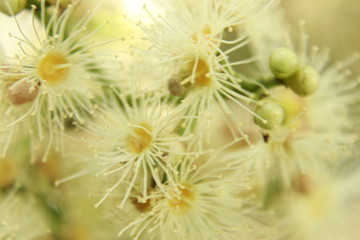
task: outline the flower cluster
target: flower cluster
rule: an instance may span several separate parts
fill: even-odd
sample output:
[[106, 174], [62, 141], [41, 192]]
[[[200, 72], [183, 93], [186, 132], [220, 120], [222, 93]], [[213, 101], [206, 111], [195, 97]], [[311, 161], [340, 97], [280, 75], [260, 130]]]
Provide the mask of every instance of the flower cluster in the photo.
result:
[[357, 62], [357, 54], [333, 65], [328, 51], [309, 44], [304, 22], [300, 23], [295, 35], [291, 35], [278, 0], [147, 0], [136, 17], [119, 2], [83, 0], [5, 0], [0, 2], [0, 176], [0, 239], [28, 239], [95, 239], [214, 240], [219, 239], [356, 240], [359, 236], [360, 192], [358, 188], [360, 166], [357, 161], [358, 80], [352, 77], [349, 67]]

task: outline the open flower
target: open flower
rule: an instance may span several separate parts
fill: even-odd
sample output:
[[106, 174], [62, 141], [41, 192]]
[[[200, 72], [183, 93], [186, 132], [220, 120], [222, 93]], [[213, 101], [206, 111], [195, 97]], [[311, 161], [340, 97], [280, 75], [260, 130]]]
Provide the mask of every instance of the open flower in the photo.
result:
[[247, 179], [246, 172], [242, 172], [239, 167], [237, 160], [225, 154], [219, 156], [203, 154], [199, 156], [193, 155], [189, 155], [183, 158], [177, 165], [178, 173], [174, 177], [174, 182], [167, 182], [164, 184], [165, 192], [155, 187], [150, 195], [144, 201], [133, 201], [141, 215], [136, 218], [131, 220], [129, 224], [120, 232], [120, 236], [128, 231], [134, 239], [152, 238], [161, 239], [175, 239], [179, 240], [190, 239], [218, 239], [219, 236], [225, 237], [229, 234], [237, 231], [239, 226], [246, 226], [250, 221], [242, 211], [243, 201], [240, 196], [241, 191], [247, 189], [246, 183]]
[[138, 97], [134, 94], [126, 96], [117, 92], [116, 97], [112, 99], [110, 107], [102, 107], [94, 114], [100, 121], [89, 122], [84, 125], [83, 129], [91, 133], [96, 138], [88, 140], [95, 154], [95, 158], [88, 158], [92, 163], [98, 177], [116, 180], [96, 205], [97, 207], [112, 194], [119, 194], [119, 189], [125, 188], [121, 201], [120, 206], [123, 206], [126, 201], [134, 192], [138, 191], [145, 199], [152, 184], [156, 184], [161, 188], [164, 178], [168, 177], [168, 181], [171, 181], [172, 172], [176, 171], [169, 162], [169, 155], [183, 155], [182, 144], [192, 136], [182, 136], [178, 131], [178, 127], [181, 120], [181, 111], [170, 104], [161, 102], [161, 99], [157, 96], [149, 96], [144, 98]]
[[[231, 32], [233, 26], [241, 24], [246, 20], [245, 16], [257, 13], [253, 9], [257, 6], [266, 7], [267, 3], [259, 1], [202, 1], [194, 3], [187, 1], [174, 3], [175, 8], [168, 11], [166, 16], [153, 17], [155, 25], [147, 26], [139, 22], [140, 27], [144, 30], [147, 42], [151, 44], [146, 56], [153, 56], [155, 66], [167, 66], [169, 78], [161, 78], [161, 84], [151, 83], [153, 86], [157, 86], [161, 89], [167, 86], [172, 95], [185, 97], [181, 104], [187, 109], [186, 115], [192, 117], [183, 123], [187, 131], [194, 127], [203, 125], [209, 117], [203, 114], [219, 109], [225, 121], [230, 121], [238, 123], [235, 127], [228, 123], [232, 128], [233, 138], [237, 139], [242, 137], [246, 139], [246, 135], [240, 130], [242, 122], [227, 103], [232, 102], [251, 112], [246, 103], [251, 102], [255, 103], [254, 94], [242, 88], [241, 83], [244, 80], [234, 75], [232, 67], [254, 61], [256, 57], [230, 62], [229, 54], [246, 45], [249, 41], [245, 34], [233, 40], [227, 40], [225, 36]], [[224, 50], [224, 44], [230, 49]], [[197, 124], [194, 119], [201, 119]], [[153, 15], [149, 9], [148, 14]], [[141, 50], [140, 55], [146, 51]]]
[[[1, 130], [7, 132], [7, 141], [12, 140], [12, 135], [21, 128], [25, 129], [33, 136], [33, 140], [42, 140], [48, 136], [47, 145], [49, 150], [52, 143], [57, 142], [58, 146], [61, 142], [60, 138], [54, 139], [64, 130], [66, 120], [70, 119], [81, 124], [94, 111], [93, 100], [97, 95], [101, 94], [101, 87], [107, 78], [104, 68], [104, 59], [105, 55], [94, 51], [97, 44], [90, 41], [92, 33], [86, 33], [86, 25], [93, 14], [90, 10], [77, 24], [70, 28], [68, 22], [75, 5], [68, 5], [66, 9], [60, 12], [60, 6], [56, 5], [48, 18], [44, 0], [41, 1], [40, 22], [36, 19], [37, 9], [33, 6], [32, 15], [29, 21], [32, 25], [32, 33], [28, 35], [16, 15], [13, 18], [20, 34], [16, 35], [10, 32], [11, 39], [19, 41], [16, 57], [11, 56], [3, 56], [4, 61], [0, 69], [1, 84], [0, 97], [2, 102], [1, 109]], [[36, 36], [30, 39], [29, 35]], [[20, 134], [24, 136], [23, 129]]]

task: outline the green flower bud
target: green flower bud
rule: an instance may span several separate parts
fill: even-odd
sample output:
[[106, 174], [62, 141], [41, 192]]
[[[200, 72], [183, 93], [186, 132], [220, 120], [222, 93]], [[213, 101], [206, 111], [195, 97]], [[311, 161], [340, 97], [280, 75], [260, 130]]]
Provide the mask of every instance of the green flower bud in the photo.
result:
[[276, 78], [283, 79], [284, 79], [293, 75], [298, 68], [299, 64], [299, 60], [297, 55], [295, 52], [288, 48], [282, 47], [284, 48], [279, 48], [274, 51], [273, 52], [270, 57], [269, 62], [270, 68]]
[[260, 104], [255, 111], [256, 115], [254, 118], [255, 123], [259, 126], [264, 129], [270, 130], [278, 127], [284, 122], [285, 118], [285, 114], [286, 114], [284, 109], [280, 103], [273, 99], [265, 99], [260, 102]]
[[24, 9], [27, 3], [27, 0], [1, 0], [0, 3], [0, 11], [5, 14], [10, 16], [18, 13]]
[[305, 66], [296, 71], [295, 74], [284, 80], [287, 86], [291, 88], [297, 95], [302, 96], [308, 96], [312, 94], [317, 90], [319, 82], [319, 75], [317, 71], [312, 67], [308, 66]]

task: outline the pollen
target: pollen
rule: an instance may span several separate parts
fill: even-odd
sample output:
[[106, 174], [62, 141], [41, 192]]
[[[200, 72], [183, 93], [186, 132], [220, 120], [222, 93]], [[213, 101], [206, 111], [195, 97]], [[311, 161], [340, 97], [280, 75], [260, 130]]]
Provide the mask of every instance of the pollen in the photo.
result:
[[167, 200], [168, 205], [173, 212], [176, 213], [183, 213], [191, 207], [191, 202], [195, 199], [194, 195], [193, 188], [188, 185], [182, 185], [181, 187], [178, 187], [177, 191], [175, 190], [174, 189], [171, 193], [171, 197]]
[[195, 82], [197, 86], [204, 87], [209, 86], [211, 82], [211, 77], [209, 76], [210, 70], [209, 66], [204, 60], [200, 59], [198, 61], [194, 61], [192, 64], [194, 70], [195, 67]]
[[139, 127], [134, 127], [131, 134], [127, 137], [127, 144], [130, 151], [134, 153], [140, 153], [144, 151], [149, 148], [153, 139], [151, 135], [151, 128], [146, 124], [140, 124]]
[[54, 84], [63, 82], [66, 78], [68, 74], [69, 70], [68, 62], [67, 60], [62, 54], [54, 52], [50, 52], [41, 59], [38, 65], [38, 73], [41, 79], [47, 82], [48, 83]]

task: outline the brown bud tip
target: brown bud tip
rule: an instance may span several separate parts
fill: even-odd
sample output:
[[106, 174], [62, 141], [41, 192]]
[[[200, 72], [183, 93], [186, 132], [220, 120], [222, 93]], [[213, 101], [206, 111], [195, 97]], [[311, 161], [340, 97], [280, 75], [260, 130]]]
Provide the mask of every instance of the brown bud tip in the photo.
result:
[[292, 182], [292, 186], [293, 190], [294, 190], [298, 193], [303, 194], [309, 194], [311, 191], [313, 186], [311, 185], [313, 184], [309, 176], [302, 174], [300, 174], [294, 178]]
[[178, 79], [175, 79], [173, 78], [168, 81], [168, 88], [170, 93], [174, 96], [180, 96], [184, 94], [185, 90], [184, 85], [183, 87]]
[[10, 100], [13, 105], [21, 105], [25, 103], [33, 101], [37, 96], [39, 91], [38, 86], [33, 86], [30, 82], [25, 79], [16, 82], [9, 87], [7, 91], [8, 97], [9, 101]]

